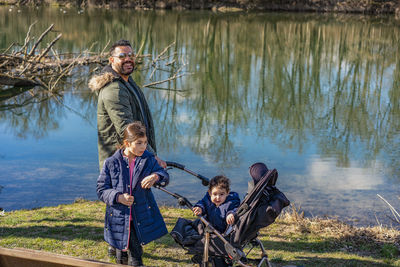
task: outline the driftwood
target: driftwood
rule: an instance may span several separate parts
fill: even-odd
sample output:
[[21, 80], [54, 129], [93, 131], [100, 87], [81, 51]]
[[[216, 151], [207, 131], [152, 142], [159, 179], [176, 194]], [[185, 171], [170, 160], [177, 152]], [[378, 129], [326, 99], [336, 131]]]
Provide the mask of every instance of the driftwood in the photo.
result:
[[[35, 23], [33, 23], [29, 28], [23, 45], [13, 44], [2, 53], [0, 53], [0, 84], [11, 86], [34, 86], [39, 85], [51, 91], [52, 91], [60, 80], [64, 77], [71, 75], [72, 70], [77, 66], [95, 63], [105, 64], [107, 61], [106, 57], [102, 55], [90, 55], [87, 51], [84, 56], [83, 53], [78, 55], [71, 54], [67, 55], [59, 55], [53, 51], [53, 47], [57, 41], [61, 38], [62, 34], [58, 34], [44, 49], [39, 49], [44, 37], [50, 33], [54, 29], [54, 24], [50, 25], [40, 36], [36, 41], [30, 35], [31, 30]], [[48, 53], [52, 51], [51, 55]]]
[[[45, 36], [53, 31], [54, 24], [50, 25], [40, 36], [35, 42], [30, 33], [36, 21], [28, 29], [23, 45], [13, 43], [4, 51], [0, 55], [0, 85], [13, 86], [19, 87], [24, 86], [32, 87], [39, 85], [51, 92], [62, 79], [73, 75], [73, 70], [79, 66], [93, 64], [106, 65], [108, 62], [108, 55], [104, 52], [106, 47], [99, 53], [95, 53], [88, 51], [83, 52], [79, 54], [70, 53], [66, 54], [59, 54], [52, 48], [63, 35], [59, 34], [43, 49], [39, 49]], [[141, 71], [152, 70], [149, 78], [151, 81], [155, 72], [168, 72], [168, 77], [158, 81], [151, 82], [142, 87], [150, 87], [174, 80], [188, 74], [182, 70], [186, 64], [183, 60], [178, 59], [178, 55], [169, 51], [174, 44], [174, 43], [163, 49], [163, 51], [153, 59], [151, 55], [139, 55], [136, 59], [136, 64], [142, 65]]]

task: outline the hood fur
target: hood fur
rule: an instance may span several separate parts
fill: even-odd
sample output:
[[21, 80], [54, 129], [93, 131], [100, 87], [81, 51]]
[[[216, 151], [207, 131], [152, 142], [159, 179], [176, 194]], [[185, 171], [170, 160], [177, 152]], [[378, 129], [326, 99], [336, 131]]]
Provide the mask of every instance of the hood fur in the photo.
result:
[[109, 83], [113, 81], [116, 78], [113, 73], [109, 72], [105, 72], [98, 75], [93, 76], [89, 81], [88, 85], [92, 92], [98, 91], [99, 90]]

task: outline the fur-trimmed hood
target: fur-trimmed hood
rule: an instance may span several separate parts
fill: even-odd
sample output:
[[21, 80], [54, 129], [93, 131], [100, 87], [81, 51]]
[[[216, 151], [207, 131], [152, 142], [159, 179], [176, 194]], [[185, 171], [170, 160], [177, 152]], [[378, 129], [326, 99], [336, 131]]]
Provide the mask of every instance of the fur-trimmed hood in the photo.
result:
[[98, 91], [108, 84], [116, 79], [120, 78], [120, 76], [114, 71], [110, 65], [107, 65], [103, 70], [101, 74], [97, 75], [94, 75], [89, 81], [88, 85], [92, 92], [94, 92]]

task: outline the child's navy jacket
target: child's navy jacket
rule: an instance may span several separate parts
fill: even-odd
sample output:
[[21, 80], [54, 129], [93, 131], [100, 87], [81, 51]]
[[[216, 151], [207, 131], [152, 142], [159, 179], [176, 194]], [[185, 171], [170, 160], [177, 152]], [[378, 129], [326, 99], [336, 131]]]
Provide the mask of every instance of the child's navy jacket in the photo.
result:
[[207, 192], [203, 198], [196, 203], [194, 207], [200, 207], [203, 211], [202, 215], [206, 218], [206, 220], [210, 222], [213, 227], [221, 233], [225, 231], [227, 227], [226, 218], [230, 213], [235, 213], [237, 209], [240, 204], [240, 199], [238, 193], [234, 192], [230, 192], [227, 197], [224, 203], [217, 207], [211, 200], [209, 193]]
[[139, 241], [142, 245], [150, 242], [168, 233], [166, 226], [153, 195], [151, 189], [143, 189], [141, 186], [141, 180], [152, 173], [157, 173], [160, 177], [158, 183], [163, 186], [167, 185], [169, 181], [169, 175], [157, 162], [153, 154], [146, 150], [141, 157], [136, 157], [135, 164], [135, 169], [133, 174], [132, 191], [134, 198], [134, 204], [130, 207], [117, 202], [117, 195], [130, 192], [129, 169], [127, 158], [123, 158], [123, 151], [120, 149], [115, 152], [113, 156], [105, 160], [103, 167], [97, 181], [97, 194], [99, 199], [106, 203], [106, 209], [104, 233], [104, 238], [107, 243], [116, 248], [122, 250], [127, 248], [129, 239], [130, 230], [130, 209], [132, 208], [132, 223]]

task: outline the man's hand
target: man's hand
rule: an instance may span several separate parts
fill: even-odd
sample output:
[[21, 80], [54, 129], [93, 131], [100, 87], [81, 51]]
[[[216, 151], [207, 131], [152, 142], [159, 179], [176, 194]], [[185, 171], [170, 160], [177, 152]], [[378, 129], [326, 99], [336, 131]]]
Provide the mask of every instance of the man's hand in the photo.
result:
[[120, 194], [117, 201], [122, 204], [127, 206], [131, 206], [132, 205], [134, 201], [134, 197], [128, 194], [129, 193], [123, 193], [125, 194]]
[[155, 183], [159, 180], [159, 178], [158, 174], [154, 173], [144, 178], [141, 183], [142, 188], [146, 189], [150, 189], [154, 184]]
[[226, 218], [227, 225], [228, 224], [233, 224], [235, 222], [235, 218], [233, 214], [229, 214]]
[[193, 211], [196, 216], [200, 216], [202, 213], [202, 209], [199, 207], [195, 207], [194, 206]]
[[157, 156], [155, 156], [156, 159], [158, 163], [161, 167], [165, 169], [166, 167], [167, 169], [167, 165], [165, 161], [161, 159]]

